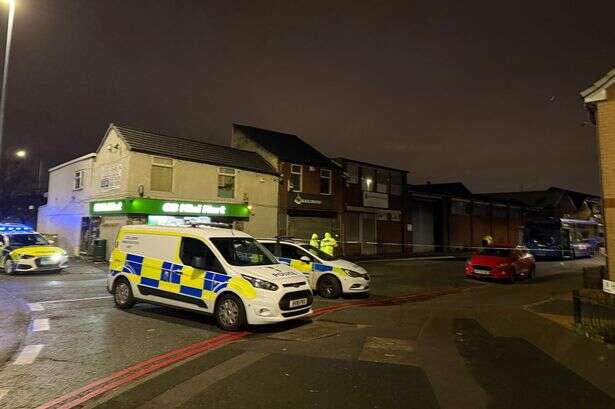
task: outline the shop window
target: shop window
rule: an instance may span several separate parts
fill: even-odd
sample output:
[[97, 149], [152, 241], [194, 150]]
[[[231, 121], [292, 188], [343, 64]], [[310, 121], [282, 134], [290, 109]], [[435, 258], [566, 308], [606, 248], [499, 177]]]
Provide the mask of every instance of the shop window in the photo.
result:
[[320, 172], [320, 193], [328, 195], [332, 193], [332, 174], [331, 170], [325, 169], [321, 169]]
[[377, 173], [377, 178], [376, 191], [380, 193], [388, 193], [389, 191], [390, 176], [388, 171], [382, 170], [378, 170]]
[[396, 195], [398, 196], [402, 194], [402, 185], [403, 187], [402, 178], [402, 173], [396, 172], [392, 172], [391, 175], [391, 181], [390, 192], [392, 195]]
[[358, 183], [359, 174], [359, 170], [357, 165], [356, 164], [348, 163], [346, 166], [346, 172], [347, 182], [351, 184], [355, 184]]
[[295, 192], [302, 192], [302, 165], [298, 165], [292, 164], [291, 166], [290, 173], [289, 186], [289, 190]]
[[374, 169], [366, 168], [362, 167], [361, 170], [362, 190], [365, 191], [369, 191], [371, 192], [375, 191], [375, 187], [376, 183], [375, 178], [375, 173]]
[[235, 198], [235, 169], [231, 168], [222, 167], [219, 168], [218, 181], [218, 197], [223, 198]]
[[173, 184], [173, 166], [174, 164], [173, 159], [158, 157], [153, 157], [152, 159], [150, 189], [154, 191], [172, 192]]
[[75, 172], [74, 177], [73, 186], [73, 190], [82, 190], [84, 186], [85, 172], [85, 170], [80, 170]]

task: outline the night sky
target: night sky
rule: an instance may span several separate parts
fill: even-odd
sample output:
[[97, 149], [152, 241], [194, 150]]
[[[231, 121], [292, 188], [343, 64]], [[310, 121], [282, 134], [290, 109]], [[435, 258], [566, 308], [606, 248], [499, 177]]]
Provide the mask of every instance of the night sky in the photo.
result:
[[[599, 190], [594, 128], [581, 125], [588, 119], [578, 93], [615, 67], [615, 1], [309, 1], [17, 0], [6, 118], [6, 148], [25, 147], [42, 155], [49, 166], [95, 150], [110, 122], [227, 145], [233, 121], [297, 134], [330, 156], [341, 156], [407, 169], [412, 183], [462, 181], [475, 192], [541, 189], [553, 185], [597, 194]], [[6, 28], [6, 5], [2, 4], [2, 45]]]

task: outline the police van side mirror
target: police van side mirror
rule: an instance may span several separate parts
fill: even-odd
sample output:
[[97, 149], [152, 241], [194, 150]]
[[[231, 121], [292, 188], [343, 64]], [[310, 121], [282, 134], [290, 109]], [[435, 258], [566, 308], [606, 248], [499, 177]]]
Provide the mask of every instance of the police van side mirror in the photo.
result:
[[191, 264], [193, 268], [195, 268], [203, 270], [207, 268], [207, 263], [205, 257], [199, 256], [193, 256]]
[[311, 261], [311, 259], [307, 256], [303, 256], [299, 259], [303, 262], [309, 264]]

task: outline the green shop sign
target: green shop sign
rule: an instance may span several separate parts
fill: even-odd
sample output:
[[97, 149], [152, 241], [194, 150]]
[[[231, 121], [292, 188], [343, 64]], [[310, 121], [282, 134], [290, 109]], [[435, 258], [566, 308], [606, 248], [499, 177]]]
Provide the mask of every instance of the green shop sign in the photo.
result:
[[206, 216], [214, 216], [240, 218], [246, 219], [249, 218], [250, 212], [248, 205], [242, 204], [216, 203], [188, 202], [181, 201], [137, 198], [133, 199], [125, 199], [90, 202], [90, 215], [107, 215], [132, 214], [151, 215]]

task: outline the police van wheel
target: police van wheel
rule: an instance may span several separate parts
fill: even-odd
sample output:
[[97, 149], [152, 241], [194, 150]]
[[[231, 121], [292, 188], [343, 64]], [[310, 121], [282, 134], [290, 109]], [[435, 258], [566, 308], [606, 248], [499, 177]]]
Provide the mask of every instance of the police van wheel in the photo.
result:
[[5, 274], [10, 275], [14, 274], [15, 272], [15, 264], [13, 260], [9, 258], [7, 258], [4, 263], [4, 270]]
[[319, 294], [323, 297], [329, 299], [334, 299], [338, 298], [341, 294], [341, 286], [338, 280], [333, 276], [329, 274], [323, 276], [318, 280], [317, 287]]
[[123, 279], [118, 279], [115, 283], [113, 288], [114, 300], [117, 307], [121, 309], [126, 309], [131, 308], [135, 304], [135, 300], [132, 291], [131, 287], [127, 280]]
[[215, 316], [219, 327], [227, 331], [237, 331], [243, 329], [247, 322], [245, 309], [241, 300], [233, 294], [228, 293], [221, 295], [216, 305]]

